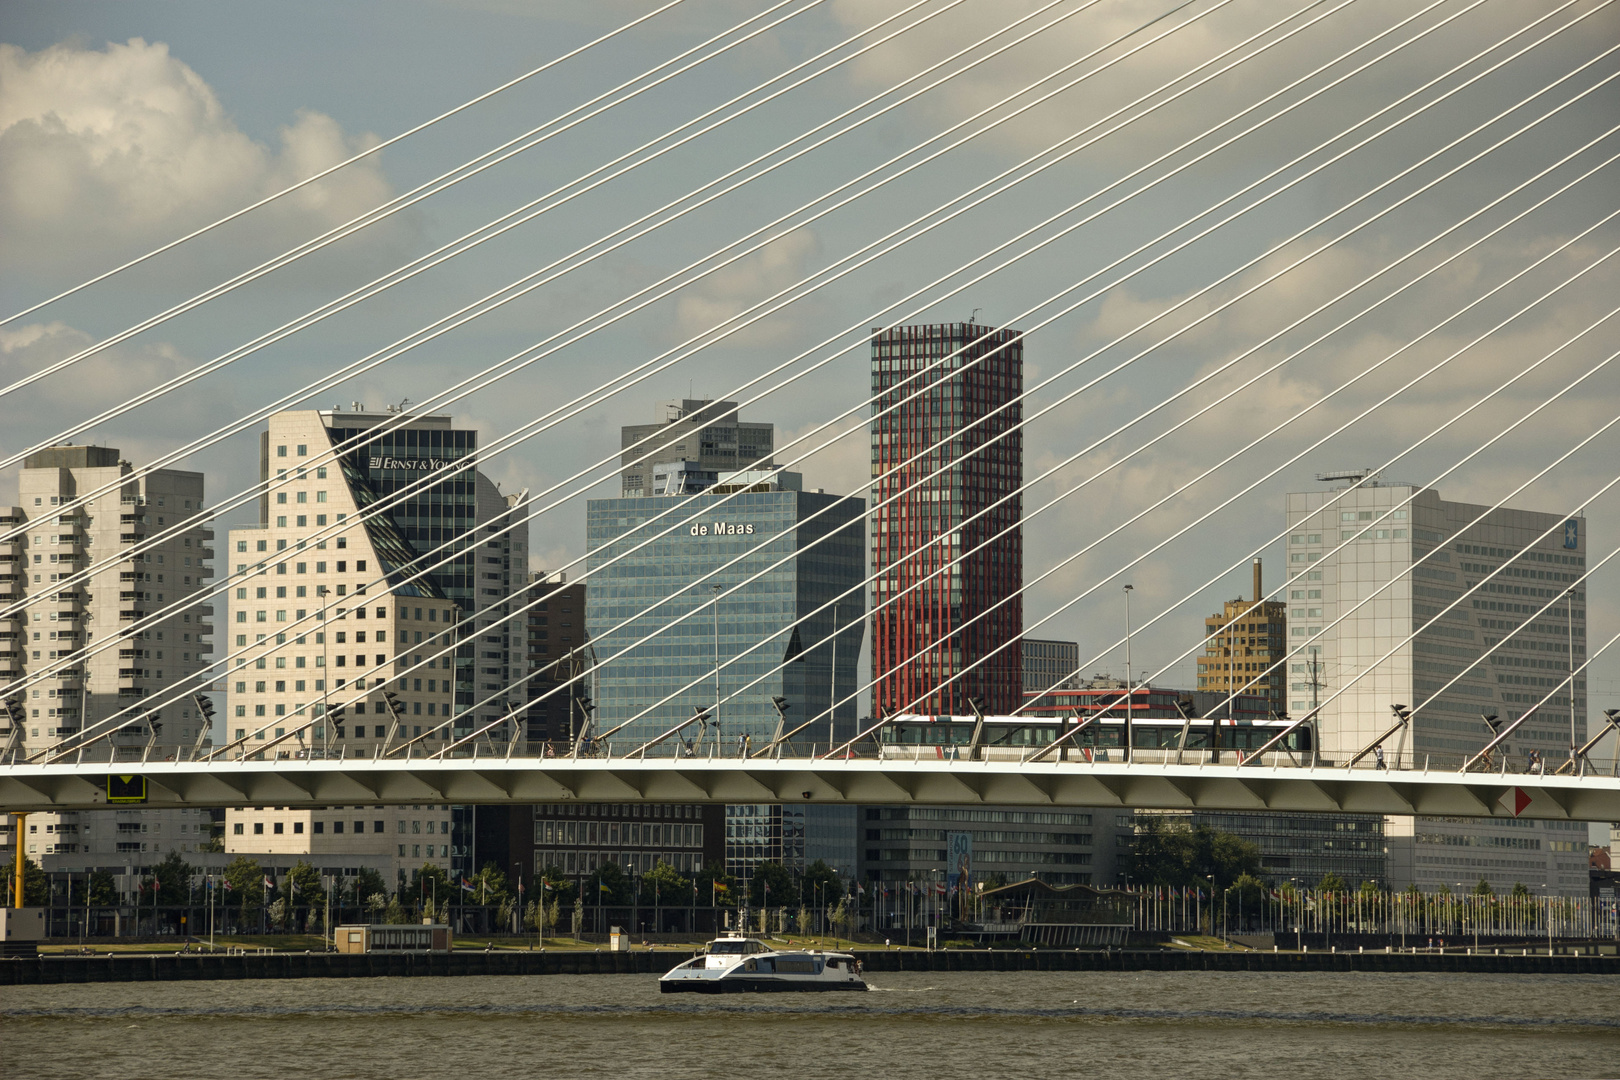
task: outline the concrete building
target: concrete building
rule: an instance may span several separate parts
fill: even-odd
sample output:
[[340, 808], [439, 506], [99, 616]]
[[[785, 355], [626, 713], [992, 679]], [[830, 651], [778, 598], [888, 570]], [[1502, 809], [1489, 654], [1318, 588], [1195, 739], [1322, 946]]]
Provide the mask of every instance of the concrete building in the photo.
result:
[[614, 862], [627, 873], [647, 874], [661, 861], [688, 878], [701, 869], [725, 858], [725, 808], [717, 804], [659, 803], [564, 803], [540, 804], [527, 809], [533, 841], [525, 855], [529, 874], [550, 867], [563, 876], [574, 880], [585, 878], [604, 862]]
[[1077, 642], [1025, 638], [1021, 645], [1024, 694], [1040, 693], [1050, 689], [1061, 689], [1077, 686], [1079, 681], [1079, 646]]
[[[1358, 473], [1326, 478], [1337, 488], [1288, 495], [1290, 605], [1306, 612], [1290, 618], [1290, 707], [1296, 717], [1309, 709], [1312, 691], [1324, 702], [1318, 721], [1325, 758], [1344, 761], [1390, 726], [1394, 704], [1418, 710], [1410, 723], [1384, 746], [1391, 765], [1457, 768], [1492, 737], [1485, 715], [1507, 724], [1536, 709], [1501, 751], [1523, 770], [1531, 752], [1554, 765], [1585, 737], [1586, 679], [1574, 679], [1572, 692], [1558, 683], [1586, 653], [1586, 594], [1574, 581], [1585, 567], [1585, 519], [1448, 502], [1435, 491]], [[1397, 888], [1472, 885], [1483, 877], [1500, 892], [1518, 883], [1567, 895], [1583, 895], [1587, 888], [1585, 823], [1517, 822], [1494, 819], [1390, 818], [1385, 827], [1390, 883]], [[1498, 567], [1504, 571], [1442, 615], [1442, 611]], [[1320, 631], [1319, 654], [1306, 651], [1305, 642]], [[1504, 644], [1489, 660], [1481, 660], [1485, 647]], [[1341, 541], [1345, 551], [1328, 554]]]
[[352, 876], [360, 866], [378, 870], [389, 882], [402, 882], [426, 864], [451, 871], [453, 830], [451, 808], [443, 805], [391, 806], [331, 806], [314, 810], [292, 810], [278, 807], [226, 808], [224, 845], [227, 856], [248, 855], [269, 866], [288, 866], [302, 858], [320, 869], [343, 868]]
[[1022, 417], [1022, 340], [1017, 331], [959, 323], [899, 327], [873, 333], [871, 459], [874, 478], [869, 540], [872, 555], [874, 711], [966, 714], [970, 698], [986, 713], [1008, 713], [1022, 702], [1023, 678], [1020, 644], [1022, 632], [1022, 432], [1014, 429]]
[[661, 402], [655, 408], [656, 423], [645, 425], [626, 425], [621, 430], [622, 462], [621, 495], [628, 497], [689, 494], [715, 483], [719, 474], [746, 469], [757, 463], [768, 470], [773, 452], [774, 432], [773, 424], [741, 421], [737, 402], [687, 399]]
[[[1286, 690], [1287, 674], [1283, 669], [1271, 670], [1273, 663], [1282, 659], [1287, 640], [1287, 603], [1263, 600], [1264, 592], [1261, 559], [1253, 560], [1253, 599], [1245, 601], [1241, 597], [1224, 603], [1222, 612], [1204, 619], [1205, 648], [1197, 660], [1197, 683], [1199, 690], [1222, 694], [1248, 693], [1266, 696], [1272, 711], [1281, 716], [1287, 712]], [[1306, 606], [1299, 609], [1300, 618], [1306, 618]]]
[[[802, 722], [826, 711], [835, 688], [840, 700], [831, 729], [853, 733], [857, 660], [863, 632], [861, 500], [756, 483], [721, 506], [719, 494], [703, 494], [681, 509], [678, 496], [593, 500], [588, 505], [586, 628], [600, 668], [595, 683], [597, 731], [619, 728], [613, 746], [631, 748], [705, 709], [712, 712], [706, 738], [733, 754], [742, 736], [758, 748], [774, 734], [778, 719], [771, 697], [786, 698], [791, 722]], [[716, 586], [728, 590], [754, 577], [737, 592], [649, 641], [649, 636], [712, 597]], [[820, 724], [800, 740], [826, 745], [832, 731]], [[795, 627], [795, 623], [851, 589], [853, 594]], [[631, 554], [620, 556], [660, 533], [665, 534]], [[698, 588], [689, 584], [718, 569]]]
[[589, 663], [585, 650], [586, 585], [582, 582], [568, 583], [563, 572], [541, 572], [532, 574], [528, 592], [517, 601], [528, 608], [525, 621], [527, 670], [534, 673], [527, 683], [526, 739], [531, 743], [546, 742], [571, 745], [585, 719], [579, 705], [591, 697], [592, 676], [586, 674], [578, 688], [558, 690], [559, 685], [588, 671]]
[[[109, 730], [115, 754], [130, 761], [150, 748], [162, 757], [206, 739], [205, 722], [193, 696], [176, 685], [206, 690], [193, 677], [209, 668], [213, 608], [201, 601], [213, 572], [213, 532], [206, 524], [202, 473], [159, 469], [139, 478], [114, 447], [60, 446], [29, 454], [18, 474], [18, 505], [0, 508], [0, 529], [27, 528], [26, 534], [0, 543], [0, 607], [26, 606], [0, 616], [0, 685], [47, 673], [47, 679], [21, 691], [26, 719], [19, 742], [25, 752], [39, 751], [65, 738]], [[161, 859], [169, 851], [193, 852], [210, 839], [208, 810], [129, 810], [29, 815], [23, 852], [53, 872], [104, 867], [117, 873]], [[10, 817], [0, 835], [0, 859], [9, 859], [18, 845]], [[134, 546], [179, 524], [186, 527], [136, 555]], [[192, 598], [196, 601], [159, 620], [150, 616]], [[99, 565], [86, 581], [72, 583], [76, 574]], [[80, 497], [91, 500], [84, 506], [62, 510]], [[108, 754], [104, 742], [93, 753]], [[114, 728], [105, 722], [122, 715]]]
[[1011, 882], [1033, 877], [1052, 885], [1091, 884], [1095, 881], [1112, 882], [1116, 849], [1112, 842], [1112, 811], [1097, 809], [1050, 809], [987, 806], [929, 807], [899, 805], [859, 807], [860, 849], [859, 875], [871, 891], [909, 882], [943, 885], [966, 856], [970, 882]]
[[[417, 738], [437, 749], [507, 715], [505, 690], [527, 670], [522, 628], [514, 653], [511, 626], [492, 624], [511, 609], [514, 571], [520, 589], [527, 575], [526, 527], [492, 536], [509, 518], [512, 503], [467, 461], [476, 450], [476, 432], [454, 428], [448, 416], [420, 416], [345, 452], [339, 465], [318, 462], [323, 451], [402, 416], [394, 412], [371, 413], [357, 406], [355, 412], [286, 412], [273, 415], [261, 440], [261, 474], [265, 481], [259, 526], [231, 530], [229, 547], [236, 573], [248, 575], [231, 593], [229, 620], [235, 648], [249, 648], [229, 672], [228, 739], [243, 741], [242, 752], [373, 754]], [[472, 812], [458, 807], [452, 813], [459, 835], [449, 843], [456, 872], [472, 871]], [[383, 512], [360, 513], [429, 472], [440, 477], [434, 486]], [[395, 692], [404, 707], [397, 726], [384, 705], [383, 690]], [[447, 565], [420, 574], [446, 556], [432, 553], [440, 544], [452, 544]], [[513, 733], [498, 725], [486, 736], [499, 743]], [[320, 719], [341, 708], [335, 724]]]

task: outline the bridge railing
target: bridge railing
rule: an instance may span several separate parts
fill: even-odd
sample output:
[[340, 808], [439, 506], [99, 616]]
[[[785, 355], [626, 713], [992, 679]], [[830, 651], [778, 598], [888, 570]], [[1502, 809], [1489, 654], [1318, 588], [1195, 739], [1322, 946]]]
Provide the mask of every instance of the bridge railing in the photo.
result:
[[[1128, 759], [1122, 747], [1073, 747], [1042, 754], [1043, 747], [981, 747], [971, 754], [967, 746], [920, 744], [848, 745], [823, 742], [788, 743], [763, 752], [748, 742], [690, 747], [673, 742], [644, 750], [636, 740], [600, 740], [575, 747], [572, 743], [519, 740], [515, 746], [499, 740], [477, 739], [449, 751], [428, 742], [384, 751], [382, 745], [350, 745], [339, 740], [329, 747], [277, 748], [269, 752], [238, 751], [212, 760], [220, 766], [268, 761], [362, 761], [419, 762], [441, 758], [468, 761], [650, 760], [850, 761], [1027, 763], [1034, 760], [1068, 769], [1123, 764]], [[1620, 776], [1620, 756], [1589, 754], [1572, 760], [1567, 747], [1554, 750], [1520, 750], [1481, 757], [1471, 753], [1400, 750], [1362, 758], [1350, 766], [1359, 772], [1418, 773], [1460, 771], [1466, 764], [1470, 773], [1524, 777], [1549, 774]], [[1130, 763], [1154, 766], [1237, 766], [1268, 771], [1343, 768], [1344, 763], [1331, 755], [1287, 750], [1270, 751], [1258, 757], [1237, 749], [1138, 747], [1129, 754]], [[110, 766], [207, 761], [213, 748], [186, 746], [127, 747], [102, 743], [52, 759], [48, 764]], [[0, 764], [20, 764], [28, 760], [27, 752], [13, 749]]]

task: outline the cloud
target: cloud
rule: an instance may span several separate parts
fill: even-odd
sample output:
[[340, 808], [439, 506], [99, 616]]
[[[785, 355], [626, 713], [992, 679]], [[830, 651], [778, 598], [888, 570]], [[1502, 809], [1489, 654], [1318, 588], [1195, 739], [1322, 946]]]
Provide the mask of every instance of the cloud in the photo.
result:
[[[801, 228], [772, 241], [756, 253], [708, 277], [678, 297], [675, 312], [675, 331], [683, 338], [702, 333], [800, 280], [817, 248], [814, 232]], [[792, 338], [797, 322], [812, 317], [813, 300], [803, 300], [724, 339], [728, 345], [753, 347], [778, 344]]]
[[[51, 438], [66, 426], [192, 368], [196, 362], [166, 342], [120, 345], [77, 363], [72, 379], [45, 380], [19, 392], [9, 401], [0, 452], [9, 455]], [[75, 437], [73, 443], [117, 446], [138, 468], [175, 448], [174, 432], [196, 432], [197, 417], [225, 418], [246, 411], [239, 393], [220, 382], [205, 380]], [[7, 383], [84, 348], [92, 339], [86, 332], [58, 321], [0, 328], [0, 379]], [[250, 432], [171, 467], [206, 472], [209, 491], [217, 498], [253, 483], [256, 471], [256, 435]]]
[[[0, 43], [0, 225], [13, 255], [35, 263], [74, 263], [91, 252], [102, 263], [107, 251], [149, 246], [206, 223], [345, 158], [377, 140], [373, 136], [348, 136], [330, 116], [305, 110], [280, 130], [279, 146], [271, 148], [242, 133], [209, 85], [189, 66], [171, 56], [166, 45], [136, 38], [95, 51], [59, 44], [34, 53]], [[388, 198], [393, 190], [376, 160], [367, 158], [255, 215], [256, 227], [307, 233], [342, 222]]]

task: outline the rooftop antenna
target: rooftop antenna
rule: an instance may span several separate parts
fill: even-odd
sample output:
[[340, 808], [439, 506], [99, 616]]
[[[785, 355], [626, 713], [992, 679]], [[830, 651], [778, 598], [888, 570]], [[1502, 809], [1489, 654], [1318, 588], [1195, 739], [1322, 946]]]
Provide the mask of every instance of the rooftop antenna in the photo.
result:
[[970, 315], [969, 324], [972, 325], [976, 323], [976, 318], [977, 314], [983, 307], [975, 307]]
[[398, 406], [398, 412], [402, 413], [406, 411], [411, 403], [408, 397], [403, 399]]

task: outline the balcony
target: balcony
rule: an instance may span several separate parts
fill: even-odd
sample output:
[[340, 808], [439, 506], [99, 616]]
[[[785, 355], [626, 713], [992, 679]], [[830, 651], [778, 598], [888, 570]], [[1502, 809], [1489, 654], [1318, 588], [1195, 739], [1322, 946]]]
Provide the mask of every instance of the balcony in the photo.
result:
[[14, 560], [23, 556], [21, 537], [12, 537], [12, 538], [0, 540], [0, 559], [10, 559]]
[[145, 617], [147, 613], [146, 609], [142, 607], [134, 607], [132, 608], [122, 608], [119, 612], [119, 618], [120, 622], [132, 622], [137, 621]]
[[0, 652], [0, 676], [16, 676], [22, 673], [23, 663], [20, 655], [15, 653]]
[[23, 583], [17, 576], [11, 575], [0, 576], [0, 599], [13, 600], [20, 598], [24, 592]]

